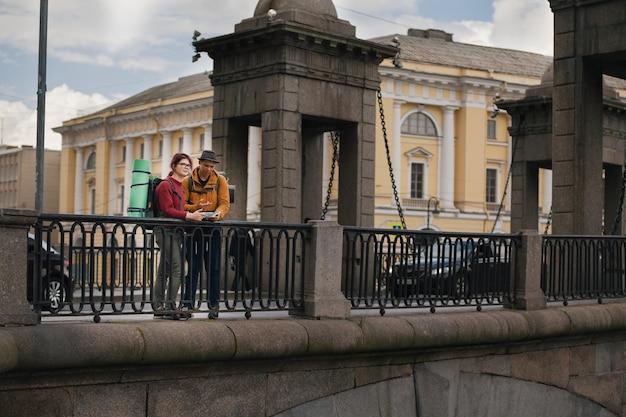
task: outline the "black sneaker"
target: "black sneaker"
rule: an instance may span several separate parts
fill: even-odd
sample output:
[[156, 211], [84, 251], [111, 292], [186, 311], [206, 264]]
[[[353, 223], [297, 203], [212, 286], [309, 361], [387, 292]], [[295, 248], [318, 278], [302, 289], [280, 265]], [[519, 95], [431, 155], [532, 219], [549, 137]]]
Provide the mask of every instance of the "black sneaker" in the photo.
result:
[[208, 315], [208, 318], [211, 319], [217, 319], [219, 315], [219, 312], [217, 311], [210, 311]]

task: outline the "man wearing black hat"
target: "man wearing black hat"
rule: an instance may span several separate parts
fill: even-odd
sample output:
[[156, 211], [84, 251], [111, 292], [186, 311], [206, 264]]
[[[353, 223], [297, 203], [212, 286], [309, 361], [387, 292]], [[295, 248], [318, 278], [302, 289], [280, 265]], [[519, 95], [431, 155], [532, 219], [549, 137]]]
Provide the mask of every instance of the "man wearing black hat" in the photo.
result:
[[[206, 214], [204, 219], [213, 222], [222, 219], [228, 212], [230, 208], [230, 199], [227, 179], [214, 170], [219, 161], [216, 154], [210, 150], [204, 150], [199, 158], [199, 165], [192, 171], [191, 175], [183, 179], [182, 185], [186, 211], [194, 212], [199, 209]], [[208, 290], [208, 298], [210, 311], [209, 318], [217, 318], [219, 306], [219, 279], [221, 244], [221, 231], [219, 227], [195, 227], [193, 233], [191, 241], [187, 247], [186, 255], [189, 268], [183, 298], [183, 307], [191, 308], [195, 307], [195, 294], [197, 290], [198, 278], [201, 271], [203, 261], [209, 279]]]

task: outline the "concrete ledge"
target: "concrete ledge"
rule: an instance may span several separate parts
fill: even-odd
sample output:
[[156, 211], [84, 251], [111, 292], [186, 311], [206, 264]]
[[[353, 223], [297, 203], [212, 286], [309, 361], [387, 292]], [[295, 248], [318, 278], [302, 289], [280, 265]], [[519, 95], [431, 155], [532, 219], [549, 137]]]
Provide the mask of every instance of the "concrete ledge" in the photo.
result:
[[357, 317], [347, 320], [301, 320], [292, 318], [269, 320], [191, 320], [183, 322], [157, 321], [143, 321], [123, 323], [80, 323], [46, 324], [30, 327], [12, 327], [0, 328], [0, 372], [5, 373], [14, 370], [38, 370], [62, 368], [127, 366], [153, 364], [193, 363], [235, 360], [306, 357], [375, 352], [412, 352], [429, 348], [511, 343], [626, 330], [626, 303], [561, 307], [534, 311], [500, 310], [496, 311], [420, 314], [389, 317], [371, 316]]

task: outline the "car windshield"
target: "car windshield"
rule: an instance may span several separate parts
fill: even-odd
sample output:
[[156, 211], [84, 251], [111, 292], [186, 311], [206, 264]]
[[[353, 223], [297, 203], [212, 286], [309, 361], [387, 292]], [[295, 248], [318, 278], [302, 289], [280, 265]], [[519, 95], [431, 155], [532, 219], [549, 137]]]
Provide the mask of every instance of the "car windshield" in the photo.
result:
[[447, 240], [440, 242], [436, 242], [431, 245], [426, 247], [420, 251], [420, 258], [444, 259], [449, 258], [456, 258], [458, 259], [466, 255], [470, 250], [473, 245], [470, 241], [463, 241], [459, 240], [453, 241]]
[[[42, 246], [43, 252], [49, 252], [55, 254], [59, 254], [59, 253], [55, 248], [50, 245], [44, 240], [42, 240]], [[33, 252], [35, 247], [35, 235], [29, 232], [28, 237], [28, 250], [29, 252]]]

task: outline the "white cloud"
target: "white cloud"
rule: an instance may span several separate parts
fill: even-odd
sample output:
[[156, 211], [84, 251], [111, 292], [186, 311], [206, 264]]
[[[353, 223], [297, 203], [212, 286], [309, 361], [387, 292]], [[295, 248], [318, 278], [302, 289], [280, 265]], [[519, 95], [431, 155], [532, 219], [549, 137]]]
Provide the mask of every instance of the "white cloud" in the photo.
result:
[[36, 142], [35, 138], [36, 130], [36, 117], [32, 121], [33, 112], [24, 103], [18, 102], [8, 102], [0, 99], [0, 112], [1, 138], [0, 142], [4, 145], [14, 145], [25, 144], [34, 145]]
[[[100, 94], [87, 95], [70, 89], [67, 85], [63, 84], [46, 93], [46, 105], [44, 143], [45, 148], [52, 149], [61, 149], [61, 135], [54, 132], [52, 128], [61, 126], [63, 122], [85, 113], [94, 112], [114, 103], [111, 100]], [[23, 102], [9, 102], [0, 100], [0, 111], [2, 127], [2, 145], [28, 145], [35, 146], [37, 142], [37, 111], [27, 107]]]
[[[117, 64], [121, 69], [128, 70], [145, 70], [153, 72], [160, 73], [172, 67], [172, 62], [157, 56], [149, 55], [140, 59], [121, 59]], [[188, 55], [191, 59], [192, 52], [190, 48]], [[180, 68], [180, 63], [175, 66]], [[201, 73], [201, 70], [196, 71]]]
[[[48, 2], [48, 79], [56, 78], [67, 83], [86, 71], [81, 65], [90, 65], [98, 75], [98, 79], [82, 80], [81, 90], [110, 92], [111, 96], [130, 90], [133, 95], [145, 88], [182, 76], [212, 69], [212, 61], [204, 54], [199, 62], [192, 64], [191, 36], [194, 30], [199, 30], [205, 38], [232, 33], [236, 24], [252, 16], [258, 0], [231, 0], [220, 2], [218, 6], [204, 0], [65, 0]], [[378, 0], [334, 0], [338, 16], [356, 26], [356, 36], [365, 39], [397, 33], [406, 34], [409, 28], [427, 29], [434, 28], [453, 33], [454, 41], [552, 54], [552, 14], [547, 0], [494, 0], [493, 22], [472, 21], [440, 22], [419, 16], [420, 0], [397, 0], [391, 3]], [[16, 88], [26, 75], [36, 77], [36, 60], [39, 42], [39, 1], [0, 0], [0, 60], [11, 76], [0, 80], [1, 98], [24, 95]], [[60, 148], [60, 136], [49, 130], [76, 116], [78, 111], [111, 104], [112, 100], [100, 94], [83, 94], [63, 84], [52, 88], [47, 94], [46, 119], [46, 147]], [[22, 102], [0, 101], [0, 117], [3, 122], [3, 143], [8, 144], [36, 144], [36, 120], [35, 101], [24, 98]], [[127, 75], [131, 73], [143, 77], [141, 86]], [[154, 81], [144, 76], [148, 72], [154, 73]], [[106, 78], [106, 69], [111, 69], [111, 79]]]
[[553, 55], [553, 15], [550, 9], [549, 2], [545, 0], [494, 0], [494, 27], [490, 39], [490, 44], [497, 47], [508, 48], [549, 55]]

